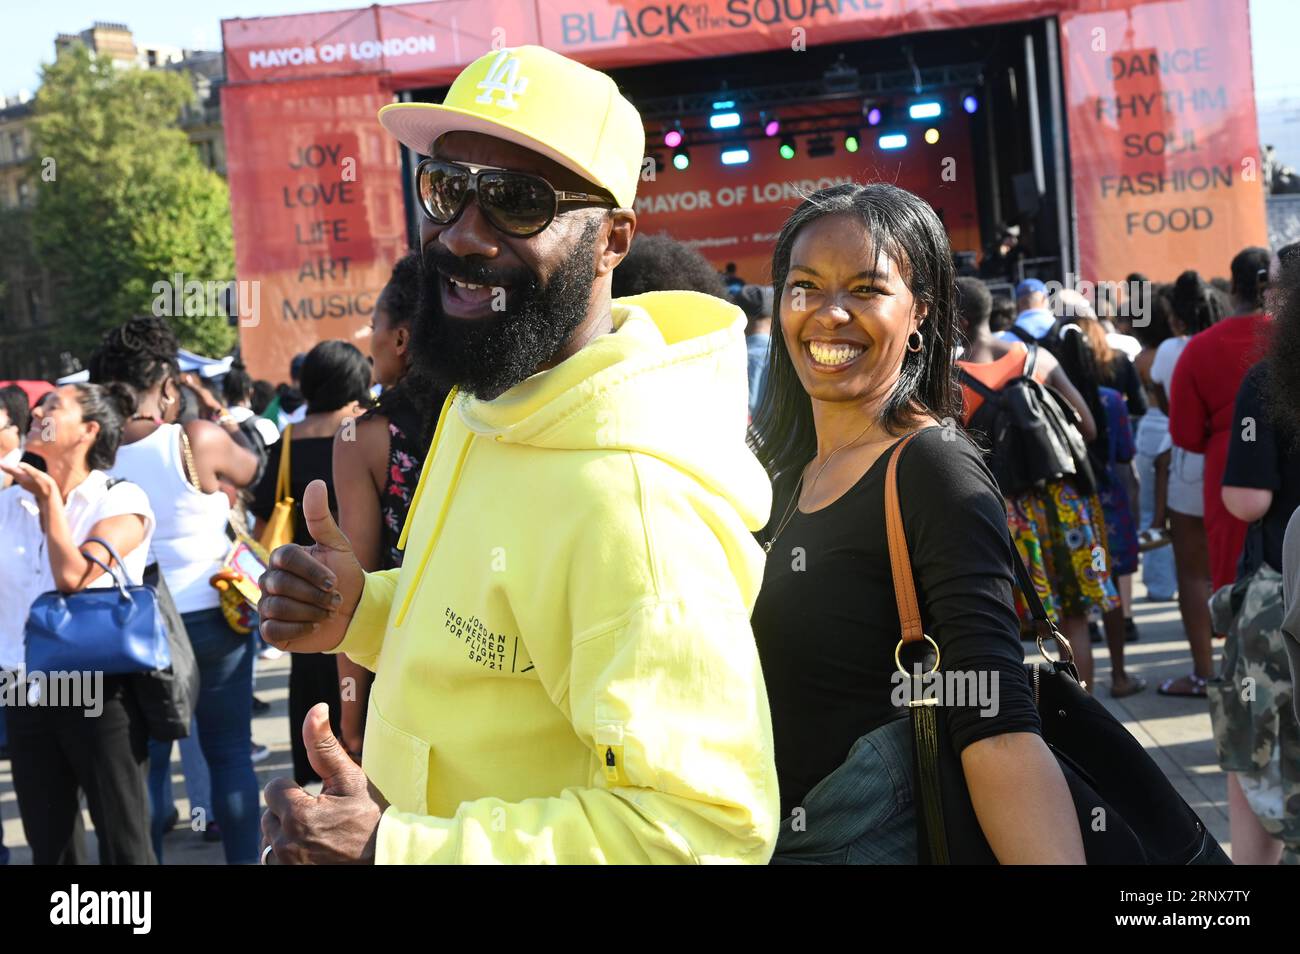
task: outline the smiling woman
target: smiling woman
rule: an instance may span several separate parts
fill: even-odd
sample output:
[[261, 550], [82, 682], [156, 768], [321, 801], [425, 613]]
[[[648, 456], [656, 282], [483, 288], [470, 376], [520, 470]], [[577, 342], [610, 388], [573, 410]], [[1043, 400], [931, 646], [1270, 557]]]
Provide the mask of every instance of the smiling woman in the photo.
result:
[[[789, 486], [819, 449], [814, 421], [814, 398], [837, 393], [881, 397], [880, 420], [888, 434], [898, 434], [921, 413], [939, 420], [956, 417], [959, 397], [952, 369], [953, 316], [951, 255], [941, 223], [923, 199], [894, 186], [845, 184], [817, 191], [798, 207], [779, 234], [773, 256], [773, 285], [778, 292], [781, 334], [775, 336], [770, 350], [767, 391], [755, 416], [754, 449], [780, 489]], [[834, 357], [823, 350], [831, 365], [815, 362], [812, 345], [859, 350], [847, 367], [835, 369]], [[845, 307], [848, 303], [861, 322], [850, 322]], [[823, 310], [826, 322], [807, 321]], [[917, 317], [909, 317], [914, 302]]]
[[770, 552], [751, 620], [769, 695], [783, 820], [775, 861], [802, 863], [916, 863], [919, 843], [907, 710], [891, 698], [901, 629], [885, 520], [885, 485], [897, 464], [903, 534], [920, 600], [921, 622], [945, 674], [996, 687], [990, 706], [945, 699], [947, 730], [985, 837], [999, 861], [1057, 863], [1083, 861], [1082, 842], [1064, 778], [1044, 742], [1025, 670], [1012, 594], [1012, 557], [1001, 496], [977, 449], [957, 430], [957, 393], [953, 380], [954, 284], [950, 250], [942, 225], [925, 200], [889, 184], [848, 185], [815, 192], [797, 208], [778, 238], [772, 270], [777, 297], [766, 389], [751, 442], [776, 484], [772, 521], [763, 532]]

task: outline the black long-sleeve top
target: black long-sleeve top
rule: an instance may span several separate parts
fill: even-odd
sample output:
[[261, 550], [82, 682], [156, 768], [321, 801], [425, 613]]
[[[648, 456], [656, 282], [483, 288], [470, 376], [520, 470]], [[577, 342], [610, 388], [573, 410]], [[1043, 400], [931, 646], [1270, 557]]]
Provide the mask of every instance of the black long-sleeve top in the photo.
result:
[[[841, 764], [858, 737], [908, 713], [893, 702], [894, 651], [900, 635], [885, 528], [884, 492], [887, 452], [838, 500], [809, 515], [797, 510], [772, 546], [752, 620], [770, 703], [783, 816], [800, 803], [813, 786]], [[985, 737], [1011, 732], [1042, 731], [1027, 677], [1012, 592], [1012, 552], [1003, 500], [977, 450], [965, 438], [934, 427], [921, 433], [904, 451], [898, 467], [901, 508], [923, 627], [941, 648], [943, 670], [989, 673], [987, 686], [996, 672], [996, 714], [982, 715], [977, 703], [947, 710], [947, 722], [956, 751]]]

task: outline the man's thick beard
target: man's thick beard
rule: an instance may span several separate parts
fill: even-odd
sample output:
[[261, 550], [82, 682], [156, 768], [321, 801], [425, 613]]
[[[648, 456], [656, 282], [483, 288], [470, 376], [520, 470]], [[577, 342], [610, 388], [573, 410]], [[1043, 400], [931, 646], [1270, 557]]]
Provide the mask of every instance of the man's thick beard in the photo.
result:
[[[554, 358], [588, 314], [595, 273], [593, 249], [600, 221], [592, 220], [544, 287], [532, 273], [513, 271], [507, 274], [483, 259], [459, 259], [432, 242], [422, 256], [422, 279], [419, 305], [412, 338], [412, 363], [445, 390], [454, 386], [482, 400], [494, 399], [533, 374]], [[462, 319], [446, 316], [442, 311], [439, 267], [467, 281], [492, 287], [510, 287], [506, 311], [480, 319]]]

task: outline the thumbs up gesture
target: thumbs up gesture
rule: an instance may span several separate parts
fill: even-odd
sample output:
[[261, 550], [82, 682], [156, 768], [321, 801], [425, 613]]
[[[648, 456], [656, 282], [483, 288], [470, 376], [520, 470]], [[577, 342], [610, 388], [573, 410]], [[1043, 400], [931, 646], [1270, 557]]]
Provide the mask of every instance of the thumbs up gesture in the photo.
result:
[[288, 779], [280, 778], [269, 783], [264, 792], [267, 808], [262, 817], [263, 845], [262, 858], [263, 864], [374, 864], [378, 825], [388, 803], [347, 753], [330, 728], [328, 704], [319, 703], [310, 710], [303, 724], [303, 738], [310, 764], [323, 781], [320, 795], [313, 796]]
[[354, 554], [350, 543], [330, 514], [327, 489], [324, 481], [316, 480], [308, 484], [303, 499], [303, 515], [315, 544], [308, 548], [290, 544], [277, 548], [270, 556], [270, 567], [260, 580], [262, 595], [258, 605], [262, 638], [282, 650], [308, 653], [332, 650], [341, 642], [360, 599], [364, 583], [364, 572]]

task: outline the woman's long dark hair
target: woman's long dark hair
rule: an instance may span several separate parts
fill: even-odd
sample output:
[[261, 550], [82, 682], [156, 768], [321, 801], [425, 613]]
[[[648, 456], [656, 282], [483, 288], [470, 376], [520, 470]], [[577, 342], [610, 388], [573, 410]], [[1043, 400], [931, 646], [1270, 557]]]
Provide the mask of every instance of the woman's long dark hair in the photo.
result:
[[1222, 318], [1225, 312], [1224, 303], [1216, 290], [1203, 281], [1195, 270], [1185, 270], [1174, 282], [1171, 301], [1174, 313], [1183, 325], [1183, 333], [1190, 337], [1208, 328]]
[[1106, 412], [1098, 389], [1106, 384], [1104, 369], [1087, 332], [1083, 327], [1090, 319], [1083, 319], [1077, 326], [1060, 335], [1057, 356], [1062, 369], [1070, 381], [1080, 393], [1094, 418], [1097, 435], [1089, 445], [1090, 455], [1097, 475], [1104, 480], [1109, 459], [1109, 433]]
[[[412, 362], [398, 383], [382, 390], [372, 411], [415, 432], [407, 434], [422, 448], [429, 445], [446, 393], [439, 388], [425, 369]], [[421, 277], [420, 256], [412, 251], [397, 262], [381, 297], [390, 327], [406, 327], [412, 330], [418, 311]]]
[[764, 390], [750, 433], [750, 446], [773, 480], [777, 500], [783, 499], [817, 450], [812, 401], [798, 377], [782, 333], [782, 293], [790, 271], [792, 248], [799, 234], [808, 225], [828, 215], [851, 215], [860, 221], [869, 240], [868, 258], [874, 262], [882, 250], [895, 264], [918, 305], [927, 305], [927, 314], [919, 329], [923, 343], [921, 352], [905, 351], [900, 377], [882, 407], [879, 419], [889, 434], [898, 434], [923, 413], [938, 419], [960, 420], [960, 401], [952, 356], [956, 334], [954, 278], [951, 251], [943, 225], [927, 201], [890, 183], [836, 185], [810, 194], [792, 213], [777, 238], [771, 267], [774, 291], [773, 325]]

